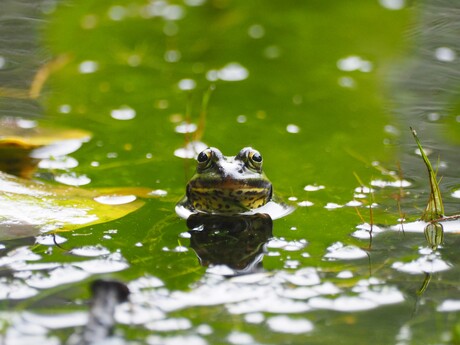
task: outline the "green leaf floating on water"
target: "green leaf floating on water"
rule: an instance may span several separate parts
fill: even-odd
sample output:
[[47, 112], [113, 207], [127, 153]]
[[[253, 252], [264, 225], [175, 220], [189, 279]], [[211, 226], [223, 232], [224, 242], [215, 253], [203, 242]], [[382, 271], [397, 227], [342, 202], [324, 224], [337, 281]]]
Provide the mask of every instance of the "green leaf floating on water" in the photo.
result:
[[418, 138], [415, 130], [411, 128], [411, 130], [419, 149], [424, 162], [427, 168], [429, 177], [430, 185], [431, 190], [427, 206], [421, 218], [424, 221], [428, 222], [444, 217], [444, 208], [442, 200], [441, 193], [438, 182], [436, 177], [436, 173], [433, 169], [431, 164]]
[[67, 231], [99, 223], [111, 221], [122, 217], [140, 208], [145, 203], [137, 197], [149, 197], [151, 190], [143, 188], [124, 188], [93, 190], [89, 190], [75, 187], [46, 184], [21, 178], [0, 172], [0, 240], [4, 240], [37, 235], [44, 232]]

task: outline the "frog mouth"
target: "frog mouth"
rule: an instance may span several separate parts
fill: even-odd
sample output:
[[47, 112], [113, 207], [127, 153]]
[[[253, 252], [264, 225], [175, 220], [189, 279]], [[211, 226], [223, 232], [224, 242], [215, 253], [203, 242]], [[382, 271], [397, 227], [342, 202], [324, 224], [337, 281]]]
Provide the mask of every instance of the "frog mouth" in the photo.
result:
[[194, 189], [204, 189], [202, 190], [210, 189], [214, 190], [218, 189], [227, 190], [241, 190], [242, 192], [252, 190], [267, 191], [272, 189], [270, 181], [258, 180], [246, 180], [228, 179], [225, 180], [217, 181], [194, 181], [193, 186]]
[[263, 206], [271, 199], [272, 193], [272, 185], [267, 181], [223, 181], [219, 183], [214, 182], [210, 183], [201, 181], [187, 188], [187, 197], [195, 209], [207, 212], [225, 213], [230, 212], [236, 213], [243, 212]]

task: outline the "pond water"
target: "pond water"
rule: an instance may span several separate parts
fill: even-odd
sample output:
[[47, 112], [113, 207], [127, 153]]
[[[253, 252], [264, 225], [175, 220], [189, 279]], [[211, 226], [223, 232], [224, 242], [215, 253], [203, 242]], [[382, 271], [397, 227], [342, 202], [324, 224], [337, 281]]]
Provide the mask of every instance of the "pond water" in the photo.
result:
[[[68, 151], [47, 153], [32, 177], [46, 185], [75, 187], [59, 194], [88, 198], [92, 204], [67, 202], [69, 208], [137, 203], [124, 217], [112, 215], [112, 208], [100, 208], [100, 216], [107, 215], [106, 221], [76, 226], [60, 232], [23, 235], [1, 242], [0, 313], [2, 340], [4, 344], [63, 344], [88, 318], [89, 284], [97, 278], [116, 279], [128, 285], [131, 298], [116, 308], [115, 342], [134, 344], [359, 344], [457, 344], [460, 340], [459, 221], [444, 222], [444, 244], [435, 251], [426, 243], [420, 218], [429, 196], [428, 176], [408, 126], [415, 128], [433, 164], [437, 163], [446, 214], [459, 213], [460, 76], [459, 5], [447, 0], [429, 0], [414, 4], [404, 0], [306, 1], [154, 0], [4, 1], [6, 11], [0, 15], [0, 89], [2, 118], [21, 117], [27, 127], [61, 127], [80, 130], [92, 135]], [[190, 230], [185, 222], [174, 211], [195, 168], [194, 148], [218, 147], [225, 155], [232, 156], [248, 145], [258, 149], [264, 157], [264, 171], [273, 184], [276, 195], [297, 209], [281, 219], [252, 218], [229, 226], [245, 228], [239, 234]], [[97, 196], [91, 191], [127, 188], [123, 194]], [[3, 229], [12, 224], [0, 216]], [[11, 195], [2, 190], [2, 200]], [[46, 220], [41, 230], [50, 230]]]

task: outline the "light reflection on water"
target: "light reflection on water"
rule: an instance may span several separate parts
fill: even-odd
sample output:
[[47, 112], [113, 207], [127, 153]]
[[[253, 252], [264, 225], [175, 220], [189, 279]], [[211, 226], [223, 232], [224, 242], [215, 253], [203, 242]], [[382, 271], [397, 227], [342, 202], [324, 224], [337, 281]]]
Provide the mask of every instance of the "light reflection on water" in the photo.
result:
[[[146, 337], [148, 344], [208, 344], [207, 337], [218, 330], [213, 320], [193, 319], [192, 312], [210, 313], [213, 307], [219, 307], [232, 316], [241, 315], [243, 320], [281, 334], [313, 333], [320, 325], [316, 324], [317, 314], [326, 311], [348, 314], [355, 311], [375, 310], [390, 305], [404, 304], [408, 299], [405, 294], [408, 287], [386, 281], [386, 277], [399, 274], [401, 280], [411, 279], [410, 275], [416, 275], [413, 282], [422, 283], [417, 279], [424, 274], [448, 271], [454, 267], [441, 250], [441, 254], [427, 252], [425, 248], [392, 252], [390, 247], [398, 245], [400, 237], [388, 241], [388, 234], [399, 236], [407, 232], [410, 241], [417, 242], [411, 235], [423, 234], [424, 224], [418, 223], [397, 224], [396, 219], [393, 223], [379, 224], [360, 223], [353, 234], [353, 244], [339, 242], [331, 235], [324, 244], [325, 250], [318, 254], [317, 243], [310, 243], [311, 231], [295, 224], [288, 229], [300, 229], [293, 238], [273, 236], [266, 244], [267, 252], [259, 253], [254, 262], [259, 263], [277, 258], [281, 263], [278, 268], [235, 277], [235, 271], [224, 264], [211, 264], [201, 278], [188, 290], [171, 289], [158, 277], [145, 275], [131, 280], [128, 284], [132, 292], [131, 301], [120, 306], [117, 311], [117, 321], [123, 325], [134, 325], [157, 333]], [[116, 250], [88, 245], [75, 248], [70, 252], [81, 257], [82, 261], [67, 263], [39, 262], [46, 257], [21, 248], [7, 252], [1, 259], [2, 268], [12, 272], [12, 279], [2, 277], [2, 298], [11, 300], [40, 295], [40, 290], [78, 285], [80, 280], [99, 274], [118, 272], [130, 268], [129, 260]], [[304, 192], [308, 193], [308, 201], [301, 198], [301, 189], [294, 191], [300, 206], [309, 206], [301, 217], [311, 217], [325, 207], [337, 213], [356, 208], [363, 212], [373, 208], [378, 209], [386, 206], [378, 200], [379, 195], [404, 190], [415, 194], [420, 192], [420, 187], [411, 180], [401, 179], [393, 180], [385, 173], [379, 178], [372, 179], [369, 185], [350, 190], [350, 199], [338, 201], [330, 194], [325, 202], [317, 202], [314, 194], [333, 191], [335, 187], [327, 183], [327, 190], [321, 183], [305, 185]], [[69, 312], [66, 317], [59, 315], [46, 317], [24, 313], [20, 327], [14, 320], [10, 333], [18, 332], [15, 340], [36, 329], [35, 341], [44, 341], [51, 329], [44, 324], [49, 321], [58, 327], [72, 327], [82, 325], [85, 317]], [[156, 0], [139, 9], [137, 14], [145, 18], [158, 17], [177, 22], [189, 13], [187, 8]], [[242, 81], [254, 75], [245, 64], [232, 63], [206, 72], [207, 80]], [[374, 72], [374, 63], [355, 54], [337, 61], [341, 72]], [[193, 254], [186, 242], [192, 236], [179, 235], [183, 243], [168, 242], [161, 251], [171, 256], [173, 261]], [[430, 50], [431, 57], [442, 63], [455, 63], [457, 56], [454, 49], [445, 43]], [[192, 158], [207, 145], [201, 142], [192, 142], [175, 151], [175, 155], [182, 158]], [[108, 9], [108, 17], [114, 21], [123, 21], [132, 15], [126, 7], [116, 5]], [[458, 311], [458, 300], [440, 299], [433, 302], [439, 312]], [[136, 112], [130, 108], [120, 106], [109, 113], [117, 120], [128, 120], [135, 117]], [[268, 37], [268, 27], [255, 24], [249, 27], [248, 35], [255, 41]], [[251, 343], [255, 338], [246, 333], [233, 331], [225, 338], [231, 343]], [[61, 174], [61, 181], [76, 185], [92, 182], [83, 174]], [[85, 60], [77, 67], [82, 74], [100, 73], [99, 64], [92, 60]], [[444, 112], [422, 106], [427, 122], [438, 123], [443, 117]], [[167, 62], [180, 62], [183, 52], [170, 46], [165, 55]], [[198, 87], [192, 79], [175, 79], [181, 91], [189, 91]], [[282, 48], [273, 44], [265, 47], [264, 54], [269, 59], [279, 57]], [[338, 83], [345, 87], [357, 87], [359, 80], [353, 76], [341, 76]], [[281, 127], [290, 133], [303, 134], [310, 128], [293, 124]], [[381, 5], [389, 9], [401, 9], [405, 1], [382, 1]], [[73, 168], [57, 160], [53, 163], [44, 160], [42, 168]], [[166, 36], [176, 36], [180, 31], [176, 24], [163, 27]], [[445, 222], [445, 233], [458, 233], [458, 222]], [[402, 326], [398, 335], [399, 339], [409, 339], [410, 326]], [[58, 251], [49, 238], [36, 240], [41, 245]], [[160, 100], [155, 107], [165, 109], [175, 104], [170, 100]], [[86, 28], [95, 28], [97, 23], [94, 16], [85, 18]], [[178, 125], [176, 131], [182, 133], [194, 132], [190, 124], [184, 126]], [[96, 200], [102, 202], [122, 202], [130, 199], [110, 197]], [[135, 56], [127, 61], [132, 66], [143, 65], [143, 59]], [[241, 124], [249, 124], [251, 116], [239, 115], [236, 120]], [[60, 109], [63, 114], [69, 113], [74, 107], [65, 103]], [[384, 252], [386, 268], [379, 267], [383, 261], [372, 262]], [[455, 160], [450, 157], [441, 170], [455, 166]], [[395, 126], [387, 125], [387, 132], [399, 136]], [[194, 6], [202, 5], [202, 1], [190, 0], [185, 3]], [[116, 161], [119, 153], [111, 152], [106, 156]], [[58, 237], [56, 243], [71, 242], [68, 238]], [[293, 98], [296, 104], [306, 102], [299, 96]], [[377, 248], [374, 252], [369, 244], [371, 236]], [[325, 264], [318, 267], [309, 263], [321, 261]], [[382, 269], [383, 273], [371, 273], [375, 267]], [[48, 343], [59, 343], [58, 339], [48, 338]], [[136, 247], [144, 247], [143, 242], [136, 242]], [[166, 191], [158, 190], [158, 195], [165, 195]], [[457, 198], [458, 190], [454, 190], [452, 196]], [[93, 161], [95, 167], [99, 165], [98, 161]]]

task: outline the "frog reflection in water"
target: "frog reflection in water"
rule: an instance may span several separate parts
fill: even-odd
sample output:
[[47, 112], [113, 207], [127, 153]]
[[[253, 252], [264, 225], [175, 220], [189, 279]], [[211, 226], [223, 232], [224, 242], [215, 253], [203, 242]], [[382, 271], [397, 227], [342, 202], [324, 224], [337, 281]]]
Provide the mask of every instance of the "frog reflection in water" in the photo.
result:
[[293, 207], [274, 200], [272, 184], [262, 171], [262, 156], [258, 151], [249, 147], [245, 147], [234, 157], [225, 157], [217, 148], [209, 148], [201, 152], [197, 158], [197, 171], [187, 185], [185, 197], [177, 204], [176, 211], [179, 216], [187, 219], [187, 225], [191, 236], [190, 245], [195, 251], [203, 266], [225, 265], [232, 270], [233, 274], [244, 274], [254, 272], [260, 269], [262, 265], [262, 258], [266, 251], [265, 245], [272, 235], [272, 220], [287, 215], [293, 211]]
[[225, 275], [238, 275], [252, 273], [262, 270], [262, 261], [263, 257], [266, 252], [266, 244], [272, 236], [273, 221], [267, 214], [242, 215], [235, 215], [231, 216], [197, 213], [190, 216], [187, 220], [190, 236], [190, 247], [194, 249], [202, 266], [220, 266], [225, 265], [230, 270], [225, 270]]
[[220, 150], [211, 147], [201, 152], [197, 158], [197, 171], [187, 185], [185, 198], [179, 203], [187, 206], [190, 211], [219, 214], [240, 214], [264, 206], [272, 199], [272, 185], [262, 171], [262, 156], [258, 151], [249, 147], [244, 148], [234, 157], [225, 157]]

